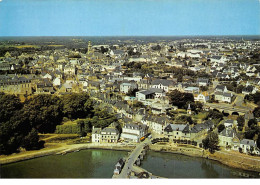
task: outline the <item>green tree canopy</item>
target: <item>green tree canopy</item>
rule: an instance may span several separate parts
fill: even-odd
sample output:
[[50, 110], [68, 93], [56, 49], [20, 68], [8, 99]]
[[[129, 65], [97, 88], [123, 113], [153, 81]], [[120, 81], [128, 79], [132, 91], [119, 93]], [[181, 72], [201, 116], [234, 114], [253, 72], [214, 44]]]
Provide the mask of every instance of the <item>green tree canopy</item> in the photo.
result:
[[218, 142], [219, 144], [218, 134], [213, 132], [212, 130], [211, 132], [209, 132], [206, 138], [202, 140], [203, 146], [205, 149], [209, 149], [210, 152], [213, 153], [218, 149]]
[[175, 90], [170, 93], [169, 94], [170, 100], [172, 105], [178, 106], [178, 108], [184, 108], [184, 107], [186, 104], [186, 102], [194, 102], [194, 99], [193, 94], [187, 93], [183, 93], [177, 90]]
[[62, 109], [62, 104], [60, 98], [56, 96], [50, 95], [39, 95], [32, 98], [25, 102], [23, 110], [24, 114], [23, 116], [24, 116], [29, 119], [28, 120], [32, 127], [36, 128], [40, 133], [52, 133], [55, 131], [56, 125], [60, 124], [62, 120], [63, 116]]
[[64, 101], [62, 101], [64, 105], [63, 108], [63, 112], [65, 116], [71, 119], [82, 118], [91, 117], [92, 115], [93, 105], [92, 101], [86, 93], [82, 93], [84, 94], [74, 94], [64, 95], [63, 100]]

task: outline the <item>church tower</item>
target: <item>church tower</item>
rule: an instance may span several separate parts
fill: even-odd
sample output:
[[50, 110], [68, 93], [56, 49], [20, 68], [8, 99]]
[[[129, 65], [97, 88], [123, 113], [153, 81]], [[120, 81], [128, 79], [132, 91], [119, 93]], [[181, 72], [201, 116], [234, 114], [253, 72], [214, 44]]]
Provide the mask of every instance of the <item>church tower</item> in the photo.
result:
[[88, 49], [87, 54], [93, 53], [92, 52], [92, 48], [91, 41], [88, 41]]
[[187, 114], [191, 115], [192, 113], [191, 108], [189, 103], [187, 110]]

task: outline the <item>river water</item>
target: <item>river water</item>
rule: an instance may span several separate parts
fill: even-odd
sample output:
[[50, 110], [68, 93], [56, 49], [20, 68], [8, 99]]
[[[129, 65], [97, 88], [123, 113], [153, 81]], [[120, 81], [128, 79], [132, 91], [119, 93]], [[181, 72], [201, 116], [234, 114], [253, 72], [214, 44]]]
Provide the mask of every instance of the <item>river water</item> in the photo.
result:
[[154, 174], [162, 177], [171, 178], [237, 178], [245, 176], [259, 178], [258, 173], [254, 172], [250, 172], [238, 169], [232, 168], [222, 164], [219, 162], [203, 158], [186, 156], [184, 155], [168, 153], [163, 153], [159, 152], [149, 151], [147, 155], [142, 163], [141, 167]]
[[[54, 155], [28, 160], [1, 166], [0, 170], [1, 178], [111, 178], [113, 174], [114, 166], [119, 159], [127, 156], [127, 152], [123, 151], [118, 151], [94, 149], [89, 149], [77, 152], [69, 153], [65, 155]], [[245, 173], [244, 171], [228, 167], [214, 161], [201, 158], [196, 158], [175, 154], [154, 152], [150, 151], [142, 163], [141, 167], [151, 172], [156, 175], [169, 178], [235, 178], [239, 177], [239, 173]], [[257, 173], [247, 172], [251, 176], [257, 177]]]

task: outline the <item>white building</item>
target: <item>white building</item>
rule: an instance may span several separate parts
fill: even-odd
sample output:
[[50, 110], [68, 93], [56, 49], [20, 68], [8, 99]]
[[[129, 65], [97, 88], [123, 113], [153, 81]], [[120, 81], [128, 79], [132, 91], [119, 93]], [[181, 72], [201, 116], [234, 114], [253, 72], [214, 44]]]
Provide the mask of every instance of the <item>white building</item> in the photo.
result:
[[100, 143], [101, 139], [100, 141], [101, 135], [101, 128], [95, 128], [93, 125], [92, 132], [92, 143]]
[[145, 125], [128, 124], [127, 124], [126, 123], [122, 129], [121, 139], [122, 137], [122, 139], [131, 141], [135, 142], [139, 142], [141, 137], [143, 137], [147, 132], [147, 126]]
[[120, 84], [120, 92], [125, 93], [125, 94], [129, 92], [129, 91], [137, 88], [137, 84], [133, 83], [124, 83]]

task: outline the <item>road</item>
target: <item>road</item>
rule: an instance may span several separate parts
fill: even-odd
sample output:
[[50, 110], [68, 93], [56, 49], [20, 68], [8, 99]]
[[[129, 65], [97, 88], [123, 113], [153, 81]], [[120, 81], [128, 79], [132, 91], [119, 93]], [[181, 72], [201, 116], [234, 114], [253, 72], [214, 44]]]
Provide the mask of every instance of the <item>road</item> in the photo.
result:
[[117, 177], [118, 178], [127, 178], [129, 173], [134, 169], [134, 166], [133, 166], [138, 157], [141, 153], [145, 145], [146, 146], [150, 141], [150, 139], [146, 139], [146, 140], [138, 144], [136, 147], [131, 153], [126, 160], [125, 164], [121, 172]]

